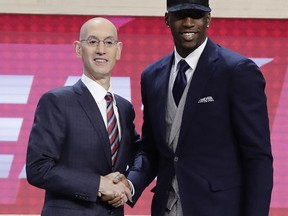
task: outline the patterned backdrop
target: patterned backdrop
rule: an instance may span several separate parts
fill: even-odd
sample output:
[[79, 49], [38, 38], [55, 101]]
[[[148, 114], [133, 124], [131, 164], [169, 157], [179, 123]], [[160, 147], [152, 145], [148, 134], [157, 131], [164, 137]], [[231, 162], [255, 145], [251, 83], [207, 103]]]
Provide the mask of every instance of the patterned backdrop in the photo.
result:
[[[77, 40], [80, 26], [92, 16], [58, 15], [32, 15], [0, 14], [0, 166], [0, 214], [39, 214], [42, 206], [44, 192], [29, 185], [26, 180], [25, 171], [25, 157], [29, 133], [31, 128], [35, 108], [40, 96], [45, 92], [56, 87], [73, 84], [81, 75], [81, 61], [76, 57], [72, 43]], [[288, 82], [288, 20], [274, 19], [228, 19], [214, 18], [208, 33], [211, 39], [220, 44], [237, 51], [254, 60], [261, 68], [267, 82], [266, 89], [270, 121], [272, 145], [274, 157], [274, 187], [272, 197], [270, 216], [288, 216]], [[113, 74], [113, 85], [115, 90], [133, 103], [136, 111], [136, 127], [140, 133], [142, 118], [140, 88], [140, 75], [142, 71], [148, 64], [166, 54], [173, 49], [172, 39], [162, 17], [122, 17], [106, 17], [116, 24], [119, 32], [119, 39], [123, 42], [124, 46], [121, 60], [117, 64]], [[126, 206], [126, 215], [150, 215], [151, 189], [155, 183], [152, 183], [143, 194], [134, 209]]]

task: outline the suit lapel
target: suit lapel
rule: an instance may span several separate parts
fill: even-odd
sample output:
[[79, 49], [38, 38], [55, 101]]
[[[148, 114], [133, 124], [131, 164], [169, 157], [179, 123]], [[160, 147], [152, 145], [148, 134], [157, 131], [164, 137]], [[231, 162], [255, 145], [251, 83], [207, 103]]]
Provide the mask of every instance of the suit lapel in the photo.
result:
[[74, 86], [73, 86], [76, 93], [79, 102], [84, 111], [88, 117], [94, 129], [100, 140], [99, 142], [101, 143], [105, 152], [106, 157], [109, 164], [111, 167], [111, 155], [110, 142], [107, 134], [107, 130], [105, 125], [103, 121], [101, 113], [96, 103], [88, 89], [82, 82], [80, 79]]
[[203, 91], [206, 86], [209, 79], [213, 74], [215, 70], [215, 63], [218, 58], [217, 47], [213, 42], [208, 39], [207, 44], [199, 60], [192, 79], [190, 86], [188, 90], [186, 101], [182, 118], [182, 125], [178, 145], [179, 146], [183, 140], [188, 128], [191, 127], [191, 120], [193, 123], [193, 114], [199, 99]]
[[156, 72], [157, 76], [155, 79], [155, 95], [157, 95], [158, 101], [154, 104], [155, 108], [155, 113], [158, 117], [155, 119], [159, 119], [159, 127], [156, 127], [160, 130], [157, 134], [162, 135], [161, 139], [166, 139], [166, 119], [165, 121], [166, 113], [166, 109], [168, 93], [169, 89], [168, 90], [169, 83], [170, 73], [173, 62], [173, 53], [170, 53], [162, 63], [162, 65], [160, 65], [159, 71]]

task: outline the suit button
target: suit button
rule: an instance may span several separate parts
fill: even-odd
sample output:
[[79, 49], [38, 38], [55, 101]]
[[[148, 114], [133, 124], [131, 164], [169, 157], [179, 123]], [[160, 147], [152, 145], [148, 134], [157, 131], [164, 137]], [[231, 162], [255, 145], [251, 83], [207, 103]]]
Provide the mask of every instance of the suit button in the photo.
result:
[[174, 162], [178, 162], [179, 157], [178, 159], [177, 155], [175, 158], [174, 156]]

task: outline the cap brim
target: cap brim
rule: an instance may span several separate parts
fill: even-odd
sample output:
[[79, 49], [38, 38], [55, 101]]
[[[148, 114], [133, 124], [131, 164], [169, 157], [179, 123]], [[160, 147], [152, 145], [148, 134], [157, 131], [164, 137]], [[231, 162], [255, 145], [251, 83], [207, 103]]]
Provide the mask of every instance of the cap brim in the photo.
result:
[[177, 5], [167, 8], [167, 11], [170, 12], [174, 12], [184, 10], [198, 10], [206, 12], [211, 12], [211, 8], [210, 7], [202, 6], [204, 5], [193, 4], [189, 3], [191, 4], [181, 4]]

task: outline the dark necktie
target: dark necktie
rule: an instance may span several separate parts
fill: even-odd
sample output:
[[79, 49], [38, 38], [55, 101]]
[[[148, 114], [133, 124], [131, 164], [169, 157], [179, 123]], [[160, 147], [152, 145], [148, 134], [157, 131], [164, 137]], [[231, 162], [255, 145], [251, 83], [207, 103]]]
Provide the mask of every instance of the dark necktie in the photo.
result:
[[174, 83], [172, 91], [174, 99], [175, 102], [178, 107], [178, 105], [179, 103], [182, 96], [182, 95], [187, 83], [187, 81], [185, 73], [190, 67], [184, 59], [183, 59], [179, 61], [178, 66], [179, 69]]
[[117, 121], [113, 108], [113, 98], [111, 93], [109, 92], [108, 92], [105, 97], [105, 98], [107, 105], [107, 131], [108, 133], [111, 146], [111, 152], [112, 162], [112, 166], [114, 166], [119, 147], [120, 142], [119, 139], [119, 135]]

